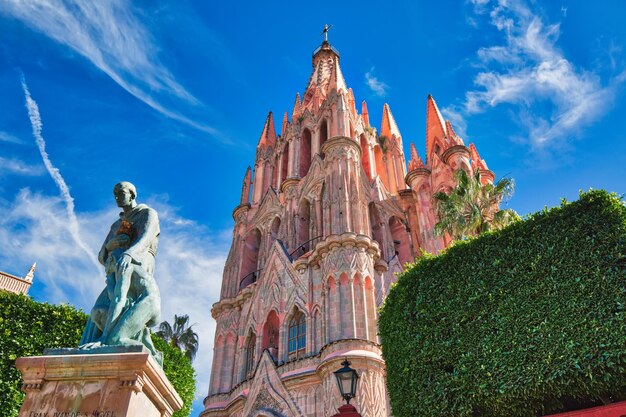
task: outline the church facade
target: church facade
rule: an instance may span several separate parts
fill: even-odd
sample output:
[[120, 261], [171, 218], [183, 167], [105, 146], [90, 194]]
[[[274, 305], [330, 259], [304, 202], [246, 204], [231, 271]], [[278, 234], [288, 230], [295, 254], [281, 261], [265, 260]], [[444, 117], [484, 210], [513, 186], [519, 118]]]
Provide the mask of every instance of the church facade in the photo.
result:
[[224, 269], [220, 300], [210, 310], [217, 323], [210, 388], [201, 417], [327, 417], [335, 414], [342, 401], [333, 373], [347, 357], [360, 376], [354, 404], [363, 417], [378, 417], [391, 415], [385, 383], [385, 367], [377, 334], [377, 310], [404, 264], [426, 252], [435, 253], [445, 247], [448, 241], [434, 235], [436, 212], [432, 196], [435, 192], [454, 188], [453, 172], [461, 168], [471, 173], [479, 169], [485, 182], [495, 179], [473, 145], [466, 146], [448, 121], [443, 119], [432, 96], [427, 98], [426, 125], [426, 160], [421, 159], [412, 143], [407, 167], [402, 136], [388, 105], [384, 104], [380, 131], [370, 125], [366, 102], [361, 103], [359, 113], [352, 89], [347, 87], [339, 65], [340, 55], [326, 40], [313, 54], [313, 70], [302, 98], [297, 94], [291, 115], [284, 113], [278, 136], [272, 112], [267, 116], [258, 145], [253, 171], [249, 166], [244, 177], [240, 203], [233, 211], [234, 225], [232, 245]]
[[35, 270], [36, 268], [36, 261], [30, 268], [28, 272], [24, 277], [20, 277], [4, 272], [0, 271], [0, 290], [3, 290], [19, 294], [27, 294], [32, 284]]

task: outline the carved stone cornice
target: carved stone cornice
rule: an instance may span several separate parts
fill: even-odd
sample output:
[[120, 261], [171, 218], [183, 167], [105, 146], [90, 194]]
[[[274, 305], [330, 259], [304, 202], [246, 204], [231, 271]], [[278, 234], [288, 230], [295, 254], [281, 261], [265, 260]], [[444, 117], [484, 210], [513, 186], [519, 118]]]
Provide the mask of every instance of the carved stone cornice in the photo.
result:
[[493, 171], [486, 169], [480, 169], [480, 172], [481, 178], [485, 178], [488, 182], [493, 183], [495, 180], [495, 174]]
[[430, 170], [426, 168], [417, 168], [417, 169], [409, 171], [405, 178], [405, 183], [410, 186], [411, 186], [411, 182], [412, 182], [417, 179], [418, 180], [424, 180], [429, 178], [431, 174]]
[[241, 204], [236, 207], [233, 211], [232, 216], [234, 220], [236, 223], [240, 223], [246, 217], [244, 216], [250, 208], [252, 206], [248, 203], [244, 204]]
[[472, 156], [471, 155], [469, 148], [464, 145], [455, 145], [448, 148], [443, 152], [442, 156], [442, 160], [447, 164], [450, 157], [451, 156], [455, 154], [465, 154], [465, 155], [468, 159]]
[[342, 136], [336, 136], [327, 140], [322, 146], [321, 151], [325, 156], [325, 161], [332, 161], [336, 159], [351, 159], [357, 161], [361, 161], [361, 151], [360, 144], [348, 137]]
[[231, 309], [240, 307], [242, 305], [252, 296], [253, 292], [253, 288], [255, 288], [257, 283], [252, 283], [244, 288], [238, 293], [236, 297], [229, 298], [225, 298], [216, 303], [213, 304], [211, 311], [211, 316], [215, 319], [221, 315], [221, 313], [227, 311]]
[[285, 193], [287, 189], [294, 187], [300, 182], [300, 178], [296, 177], [292, 177], [285, 179], [282, 183], [280, 189], [281, 192]]
[[325, 345], [321, 350], [319, 354], [320, 359], [317, 366], [317, 372], [321, 379], [340, 367], [340, 363], [347, 357], [349, 357], [353, 368], [357, 368], [362, 366], [363, 362], [369, 362], [370, 364], [367, 368], [372, 368], [371, 364], [375, 364], [379, 369], [384, 371], [385, 365], [380, 345], [378, 343], [361, 339], [342, 339]]
[[348, 232], [338, 235], [330, 235], [316, 245], [316, 247], [308, 258], [308, 264], [314, 267], [319, 265], [322, 259], [326, 257], [331, 252], [339, 248], [361, 248], [367, 252], [373, 259], [375, 262], [379, 257], [380, 249], [378, 243], [369, 237], [364, 235]]

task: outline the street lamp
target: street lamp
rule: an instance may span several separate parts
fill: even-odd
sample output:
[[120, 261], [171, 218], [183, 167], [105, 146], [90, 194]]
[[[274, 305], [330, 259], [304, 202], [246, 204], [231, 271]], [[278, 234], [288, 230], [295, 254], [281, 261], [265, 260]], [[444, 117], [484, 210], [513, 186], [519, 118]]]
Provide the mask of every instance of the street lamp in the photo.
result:
[[338, 370], [334, 372], [338, 385], [341, 395], [346, 401], [349, 405], [350, 400], [355, 397], [356, 391], [356, 387], [358, 379], [358, 375], [356, 371], [350, 367], [350, 363], [347, 359], [342, 362], [343, 367]]

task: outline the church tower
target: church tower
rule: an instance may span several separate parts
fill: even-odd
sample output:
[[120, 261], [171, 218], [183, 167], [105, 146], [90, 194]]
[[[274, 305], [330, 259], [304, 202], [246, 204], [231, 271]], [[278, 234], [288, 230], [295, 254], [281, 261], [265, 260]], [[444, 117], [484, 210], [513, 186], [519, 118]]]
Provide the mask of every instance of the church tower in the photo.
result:
[[239, 205], [233, 210], [234, 225], [232, 245], [224, 269], [220, 301], [210, 311], [217, 324], [210, 387], [202, 417], [239, 417], [260, 416], [325, 417], [333, 415], [342, 403], [333, 374], [347, 357], [360, 376], [357, 394], [353, 402], [363, 417], [378, 417], [391, 415], [385, 383], [385, 368], [377, 334], [377, 310], [404, 264], [427, 252], [435, 253], [447, 245], [446, 238], [435, 237], [433, 230], [436, 220], [432, 193], [454, 187], [454, 170], [481, 171], [488, 182], [495, 178], [473, 145], [466, 147], [449, 122], [444, 121], [433, 98], [428, 96], [426, 118], [426, 161], [421, 159], [412, 143], [407, 171], [402, 135], [387, 104], [383, 105], [380, 132], [370, 125], [367, 106], [364, 100], [358, 113], [353, 91], [347, 87], [341, 71], [339, 54], [326, 39], [313, 53], [312, 72], [303, 95], [297, 94], [291, 113], [283, 116], [280, 136], [276, 132], [273, 113], [269, 113], [261, 131], [253, 170], [246, 168]]

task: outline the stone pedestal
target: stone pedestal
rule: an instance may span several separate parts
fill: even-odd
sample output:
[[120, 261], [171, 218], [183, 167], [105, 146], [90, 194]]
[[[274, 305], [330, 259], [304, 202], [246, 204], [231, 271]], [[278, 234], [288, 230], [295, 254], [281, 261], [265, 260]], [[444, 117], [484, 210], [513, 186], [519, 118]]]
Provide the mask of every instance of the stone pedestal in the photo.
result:
[[168, 417], [183, 406], [182, 401], [155, 360], [146, 352], [80, 354], [76, 351], [71, 354], [17, 358], [16, 365], [23, 375], [23, 391], [27, 394], [18, 417]]

